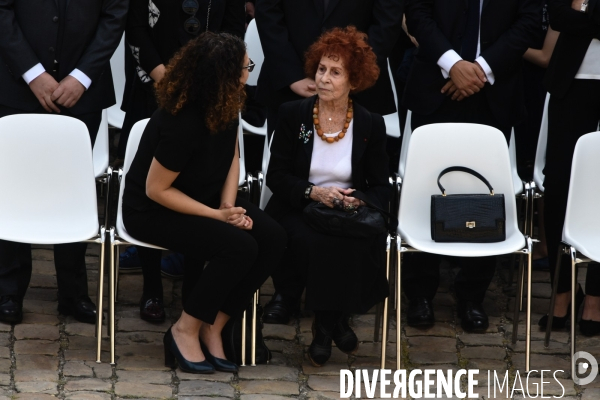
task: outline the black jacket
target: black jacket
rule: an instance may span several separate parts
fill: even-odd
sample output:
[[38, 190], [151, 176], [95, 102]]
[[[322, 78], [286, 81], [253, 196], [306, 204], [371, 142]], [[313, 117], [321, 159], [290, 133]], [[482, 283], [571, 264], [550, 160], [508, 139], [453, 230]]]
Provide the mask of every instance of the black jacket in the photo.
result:
[[110, 59], [119, 43], [124, 29], [128, 4], [128, 0], [103, 0], [69, 1], [67, 6], [64, 39], [62, 43], [57, 43], [59, 23], [58, 18], [58, 5], [56, 0], [0, 0], [0, 104], [25, 111], [32, 111], [40, 107], [39, 102], [21, 76], [39, 62], [48, 71], [52, 71], [56, 55], [55, 51], [60, 45], [61, 51], [57, 81], [61, 80], [77, 68], [91, 79], [91, 85], [71, 111], [75, 115], [96, 111], [109, 107], [115, 103], [115, 98], [110, 65]]
[[[266, 181], [273, 194], [265, 209], [267, 213], [277, 220], [293, 211], [300, 211], [310, 202], [304, 198], [305, 189], [311, 184], [308, 179], [315, 136], [314, 131], [306, 144], [299, 136], [302, 124], [308, 130], [313, 131], [312, 110], [317, 96], [283, 104], [279, 112], [279, 122], [271, 146], [271, 154]], [[371, 113], [354, 101], [354, 119], [351, 163], [352, 169], [352, 187], [366, 194], [372, 202], [382, 208], [387, 209], [390, 196], [390, 189], [388, 171], [388, 158], [386, 152], [386, 131], [383, 119], [380, 115]]]
[[600, 39], [600, 0], [590, 0], [588, 4], [588, 12], [584, 14], [571, 8], [571, 0], [549, 0], [550, 23], [553, 29], [559, 31], [560, 35], [557, 42], [545, 76], [545, 84], [551, 95], [561, 99], [567, 92], [573, 79], [580, 67], [591, 41], [595, 38]]
[[[484, 0], [482, 6], [480, 35], [481, 55], [489, 65], [495, 77], [494, 85], [486, 84], [484, 94], [496, 118], [514, 124], [525, 115], [522, 76], [520, 72], [523, 55], [528, 48], [533, 46], [536, 32], [541, 24], [542, 0]], [[468, 0], [411, 0], [406, 7], [406, 18], [408, 30], [420, 44], [411, 69], [404, 94], [403, 103], [410, 109], [418, 114], [429, 115], [436, 111], [443, 103], [446, 96], [440, 92], [446, 82], [437, 63], [440, 57], [447, 51], [452, 49], [460, 54], [462, 38], [465, 28]]]
[[375, 86], [355, 97], [371, 111], [383, 114], [393, 113], [396, 109], [388, 73], [387, 58], [395, 44], [401, 31], [403, 8], [403, 0], [329, 0], [328, 10], [323, 14], [322, 7], [323, 0], [256, 0], [256, 21], [265, 57], [258, 80], [258, 100], [265, 104], [271, 104], [274, 93], [306, 77], [304, 70], [304, 54], [323, 32], [335, 27], [345, 27], [351, 25], [368, 34], [368, 40], [378, 58], [378, 64], [380, 68], [380, 76]]

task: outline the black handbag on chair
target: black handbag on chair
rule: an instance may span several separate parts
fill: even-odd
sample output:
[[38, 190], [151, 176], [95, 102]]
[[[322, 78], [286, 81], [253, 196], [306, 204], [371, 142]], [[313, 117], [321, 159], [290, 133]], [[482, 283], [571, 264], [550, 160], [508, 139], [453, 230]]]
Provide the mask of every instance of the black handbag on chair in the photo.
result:
[[[491, 185], [482, 175], [471, 169], [464, 167], [457, 166], [444, 169], [438, 176], [437, 184], [443, 195], [431, 195], [431, 237], [436, 242], [494, 243], [506, 240], [505, 226], [506, 222], [505, 211], [505, 200], [503, 194], [495, 194]], [[445, 188], [441, 185], [440, 180], [446, 173], [456, 171], [469, 173], [484, 182], [490, 191], [490, 194], [462, 194], [446, 195]]]

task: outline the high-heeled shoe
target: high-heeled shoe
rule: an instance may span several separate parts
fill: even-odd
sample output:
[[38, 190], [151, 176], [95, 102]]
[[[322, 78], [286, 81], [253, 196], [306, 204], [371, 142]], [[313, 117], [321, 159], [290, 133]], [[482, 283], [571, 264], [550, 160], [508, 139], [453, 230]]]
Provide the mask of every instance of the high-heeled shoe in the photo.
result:
[[[570, 302], [567, 310], [567, 314], [565, 316], [561, 317], [554, 316], [552, 322], [552, 329], [555, 330], [560, 329], [564, 329], [566, 325], [567, 321], [571, 315], [571, 311]], [[576, 294], [575, 303], [575, 315], [574, 319], [576, 319], [580, 308], [585, 298], [585, 295], [581, 286], [579, 286]], [[547, 325], [548, 317], [548, 313], [539, 319], [538, 325], [545, 329]]]
[[217, 371], [226, 372], [238, 372], [238, 366], [234, 363], [226, 359], [219, 358], [212, 355], [204, 344], [204, 343], [200, 342], [202, 350], [205, 356], [207, 361], [214, 366]]
[[215, 369], [211, 363], [206, 360], [199, 362], [191, 362], [185, 359], [181, 353], [174, 339], [170, 327], [164, 336], [163, 340], [165, 355], [165, 366], [174, 369], [178, 363], [180, 369], [184, 372], [198, 374], [210, 374], [215, 372]]

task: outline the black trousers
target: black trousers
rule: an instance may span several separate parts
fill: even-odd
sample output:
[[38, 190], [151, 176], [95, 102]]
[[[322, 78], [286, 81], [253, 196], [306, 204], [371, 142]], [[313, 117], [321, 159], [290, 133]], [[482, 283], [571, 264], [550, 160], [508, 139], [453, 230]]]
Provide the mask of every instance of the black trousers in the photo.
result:
[[[58, 244], [54, 246], [54, 258], [56, 270], [59, 302], [75, 299], [88, 295], [87, 272], [86, 273], [85, 255], [87, 244], [83, 243], [70, 243], [68, 244]], [[0, 295], [17, 296], [20, 300], [24, 297], [30, 281], [32, 269], [31, 245], [0, 240]], [[72, 115], [69, 110], [61, 107], [61, 114], [77, 118], [86, 124], [93, 145], [101, 122], [101, 111], [77, 115]], [[17, 114], [22, 114], [27, 112], [0, 105], [0, 117]], [[47, 112], [41, 107], [30, 113], [46, 114]]]
[[[248, 215], [254, 221], [253, 230], [245, 231], [214, 219], [183, 214], [162, 207], [158, 209], [141, 212], [124, 208], [124, 223], [129, 233], [137, 239], [182, 253], [185, 257], [185, 266], [184, 279], [185, 284], [183, 309], [187, 314], [212, 325], [219, 311], [231, 316], [239, 315], [251, 300], [253, 294], [262, 284], [279, 264], [287, 242], [287, 238], [284, 229], [257, 207], [246, 200], [237, 198], [236, 205], [246, 209]], [[205, 260], [209, 264], [204, 268]]]
[[[569, 185], [572, 163], [576, 142], [583, 135], [598, 130], [598, 125], [600, 121], [600, 80], [584, 80], [574, 79], [566, 95], [562, 98], [550, 97], [548, 116], [549, 120], [544, 187], [545, 214], [544, 219], [547, 239], [548, 257], [551, 268], [552, 276], [556, 265], [558, 248], [562, 238], [562, 234], [567, 204]], [[600, 267], [597, 263], [589, 265], [586, 281], [586, 293], [595, 296], [600, 296]], [[570, 292], [571, 286], [571, 270], [569, 257], [563, 257], [558, 284], [558, 293]]]
[[[489, 105], [482, 91], [459, 102], [447, 98], [440, 108], [430, 115], [421, 115], [413, 113], [411, 121], [413, 130], [425, 124], [457, 122], [482, 124], [492, 126], [502, 131], [507, 139], [507, 144], [510, 137], [512, 127], [503, 123], [495, 118]], [[436, 293], [440, 281], [439, 267], [442, 256], [426, 253], [413, 253], [404, 255], [403, 282], [403, 288], [409, 300], [422, 297], [432, 300]], [[496, 257], [491, 257], [461, 257], [455, 259], [461, 268], [455, 279], [454, 287], [458, 300], [482, 303], [495, 271]]]

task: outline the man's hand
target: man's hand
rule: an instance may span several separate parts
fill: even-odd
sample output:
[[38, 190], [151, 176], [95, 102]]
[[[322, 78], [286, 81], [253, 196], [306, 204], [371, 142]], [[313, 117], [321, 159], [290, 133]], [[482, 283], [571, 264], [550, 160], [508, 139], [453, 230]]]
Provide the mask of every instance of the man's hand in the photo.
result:
[[581, 12], [581, 7], [584, 2], [584, 0], [572, 0], [572, 8], [577, 11], [580, 12]]
[[[486, 75], [482, 69], [478, 64], [462, 60], [454, 64], [449, 73], [451, 81], [456, 88], [463, 97], [468, 97], [480, 91], [484, 86], [487, 81]], [[447, 83], [442, 89], [442, 93], [444, 93], [452, 87]]]
[[49, 74], [46, 71], [28, 83], [30, 88], [44, 109], [49, 112], [55, 112], [60, 113], [60, 109], [53, 103], [52, 96], [54, 92], [59, 86], [58, 82]]
[[61, 81], [59, 86], [53, 93], [51, 99], [58, 104], [63, 106], [69, 108], [73, 107], [78, 101], [86, 89], [81, 82], [72, 76], [68, 75]]
[[305, 78], [301, 80], [294, 83], [290, 85], [290, 89], [295, 93], [300, 96], [305, 97], [310, 97], [316, 94], [316, 84], [314, 80], [309, 78]]

